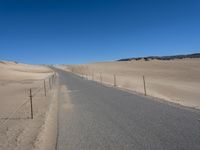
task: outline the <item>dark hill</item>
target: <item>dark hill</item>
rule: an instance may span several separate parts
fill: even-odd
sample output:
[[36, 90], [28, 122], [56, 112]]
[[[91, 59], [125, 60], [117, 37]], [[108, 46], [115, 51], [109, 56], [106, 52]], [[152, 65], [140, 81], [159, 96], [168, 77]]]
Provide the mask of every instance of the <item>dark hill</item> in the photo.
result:
[[128, 58], [117, 60], [120, 61], [124, 61], [139, 60], [144, 59], [145, 61], [154, 60], [154, 59], [159, 60], [172, 60], [177, 59], [192, 58], [200, 58], [200, 53], [193, 53], [195, 54], [180, 55], [165, 56], [154, 56], [142, 57], [132, 58]]

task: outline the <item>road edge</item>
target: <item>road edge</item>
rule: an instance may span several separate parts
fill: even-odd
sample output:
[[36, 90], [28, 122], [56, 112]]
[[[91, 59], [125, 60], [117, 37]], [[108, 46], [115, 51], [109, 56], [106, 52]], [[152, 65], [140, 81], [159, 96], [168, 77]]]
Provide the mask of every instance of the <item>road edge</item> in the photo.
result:
[[[60, 87], [58, 79], [57, 79], [54, 87], [52, 92], [52, 96], [50, 100], [50, 105], [47, 112], [46, 111], [45, 120], [42, 129], [37, 138], [37, 143], [36, 141], [34, 150], [56, 150], [58, 129], [58, 95]], [[57, 73], [57, 78], [59, 78], [58, 75]]]

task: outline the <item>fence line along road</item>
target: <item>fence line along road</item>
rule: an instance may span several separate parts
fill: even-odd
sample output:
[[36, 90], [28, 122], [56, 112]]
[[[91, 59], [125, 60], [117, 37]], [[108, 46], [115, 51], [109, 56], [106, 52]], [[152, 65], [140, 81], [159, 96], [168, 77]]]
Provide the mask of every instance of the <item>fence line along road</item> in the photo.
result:
[[[0, 128], [6, 125], [6, 124], [19, 110], [29, 102], [30, 102], [30, 107], [31, 117], [29, 118], [33, 119], [34, 115], [33, 108], [33, 98], [44, 88], [45, 95], [45, 97], [47, 93], [45, 80], [44, 78], [44, 87], [42, 87], [35, 89], [37, 90], [33, 92], [31, 87], [29, 90], [29, 99], [28, 99], [25, 101], [20, 105], [12, 112], [8, 115], [4, 121], [0, 122]], [[48, 78], [51, 80], [52, 80], [52, 84], [50, 90], [51, 90], [53, 85], [54, 85], [56, 77], [56, 74], [53, 75]], [[51, 84], [50, 82], [49, 84]]]

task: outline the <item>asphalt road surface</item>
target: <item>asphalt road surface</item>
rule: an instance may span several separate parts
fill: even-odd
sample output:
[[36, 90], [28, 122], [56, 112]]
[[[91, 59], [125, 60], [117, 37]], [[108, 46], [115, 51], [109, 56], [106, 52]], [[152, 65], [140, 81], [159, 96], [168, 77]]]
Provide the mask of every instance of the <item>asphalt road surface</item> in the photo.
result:
[[60, 150], [200, 150], [200, 112], [179, 106], [164, 103], [116, 89], [117, 88], [107, 87], [93, 81], [89, 81], [82, 78], [71, 73], [62, 71], [58, 69], [54, 69], [59, 73], [61, 85], [66, 85], [69, 91], [70, 102], [73, 107], [69, 108], [64, 107], [68, 100], [61, 92], [59, 96], [59, 112], [57, 149]]

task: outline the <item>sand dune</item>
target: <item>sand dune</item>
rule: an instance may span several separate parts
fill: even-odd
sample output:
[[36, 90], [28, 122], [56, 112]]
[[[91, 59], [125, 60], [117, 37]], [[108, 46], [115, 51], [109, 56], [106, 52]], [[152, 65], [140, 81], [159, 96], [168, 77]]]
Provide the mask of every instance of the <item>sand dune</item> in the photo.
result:
[[141, 60], [137, 61], [135, 60], [131, 61], [117, 62], [106, 62], [90, 64], [83, 65], [65, 66], [67, 69], [79, 74], [87, 74], [90, 78], [95, 80], [100, 81], [100, 76], [102, 77], [102, 81], [113, 85], [114, 79], [113, 75], [116, 74], [117, 85], [120, 87], [129, 89], [138, 92], [143, 93], [144, 91], [143, 84], [143, 80], [142, 76], [144, 75], [146, 80], [147, 92], [148, 95], [160, 98], [183, 105], [198, 108], [200, 108], [200, 73], [200, 58], [195, 58], [193, 59], [167, 60], [166, 61], [162, 60], [153, 60], [147, 61]]
[[[38, 134], [42, 131], [45, 120], [45, 117], [52, 99], [51, 93], [49, 88], [48, 81], [47, 86], [48, 94], [46, 98], [44, 95], [44, 91], [37, 89], [43, 88], [43, 81], [47, 78], [53, 74], [53, 71], [49, 68], [45, 66], [33, 65], [22, 64], [18, 64], [14, 62], [1, 61], [0, 64], [0, 149], [5, 149], [9, 150], [14, 149], [18, 150], [27, 149], [34, 149], [36, 143], [38, 139]], [[30, 120], [30, 112], [29, 91], [31, 87], [33, 93], [38, 93], [33, 99], [34, 115], [34, 120]], [[26, 101], [27, 103], [10, 117], [11, 114], [16, 111], [18, 107], [25, 103]]]
[[50, 74], [48, 73], [52, 73], [52, 70], [44, 66], [35, 65], [21, 64], [16, 64], [15, 62], [11, 62], [1, 61], [0, 64], [0, 80], [9, 81], [18, 81], [30, 79], [40, 79], [44, 78]]

